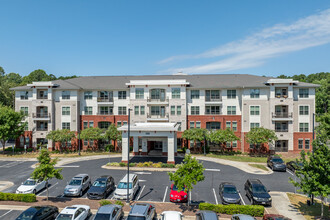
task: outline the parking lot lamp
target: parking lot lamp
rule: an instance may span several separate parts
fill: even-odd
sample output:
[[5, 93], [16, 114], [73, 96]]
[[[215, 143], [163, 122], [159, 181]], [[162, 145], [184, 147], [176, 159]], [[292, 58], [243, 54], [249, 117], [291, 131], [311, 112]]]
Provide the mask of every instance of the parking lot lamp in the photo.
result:
[[78, 155], [81, 156], [80, 149], [81, 145], [80, 147], [80, 132], [78, 132]]
[[127, 123], [128, 127], [128, 138], [127, 155], [127, 201], [128, 205], [130, 201], [129, 194], [129, 165], [130, 157], [129, 159], [130, 149], [130, 110], [132, 109], [128, 108], [128, 125]]

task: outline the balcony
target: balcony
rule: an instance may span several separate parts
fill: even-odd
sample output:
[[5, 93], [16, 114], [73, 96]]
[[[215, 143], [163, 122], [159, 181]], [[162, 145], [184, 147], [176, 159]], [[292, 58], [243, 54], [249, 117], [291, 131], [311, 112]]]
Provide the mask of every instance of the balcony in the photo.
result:
[[220, 102], [223, 100], [219, 97], [207, 97], [206, 95], [205, 100], [205, 102]]
[[48, 131], [48, 128], [42, 127], [38, 127], [37, 126], [36, 131]]
[[147, 114], [147, 121], [168, 121], [169, 119], [169, 114], [165, 114], [155, 115]]
[[50, 113], [46, 113], [39, 112], [35, 113], [32, 113], [32, 116], [33, 120], [50, 120], [51, 116]]
[[293, 120], [293, 115], [291, 111], [291, 113], [283, 112], [278, 112], [274, 113], [273, 111], [272, 116], [272, 120], [281, 121], [281, 120], [284, 121]]
[[97, 100], [97, 102], [109, 103], [113, 103], [113, 98], [98, 97]]
[[113, 115], [113, 112], [97, 112], [97, 115]]
[[275, 129], [275, 132], [288, 132], [288, 128], [278, 128], [280, 129]]
[[147, 103], [150, 104], [168, 104], [169, 102], [169, 98], [167, 97], [165, 98], [158, 98], [160, 99], [154, 98], [147, 98]]

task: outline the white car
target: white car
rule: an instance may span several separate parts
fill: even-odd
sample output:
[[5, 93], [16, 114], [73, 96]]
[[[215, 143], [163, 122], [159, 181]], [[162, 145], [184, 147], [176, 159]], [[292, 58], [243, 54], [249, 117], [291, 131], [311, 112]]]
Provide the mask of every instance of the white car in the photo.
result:
[[159, 220], [182, 220], [182, 219], [184, 216], [181, 212], [173, 211], [164, 211], [161, 215], [161, 219]]
[[33, 179], [30, 178], [23, 182], [22, 185], [17, 188], [16, 193], [19, 194], [26, 194], [31, 193], [35, 194], [46, 187], [48, 183], [47, 181], [37, 181]]
[[90, 209], [90, 207], [86, 205], [74, 205], [72, 206], [66, 207], [60, 212], [56, 218], [56, 220], [84, 220], [88, 218], [91, 214]]

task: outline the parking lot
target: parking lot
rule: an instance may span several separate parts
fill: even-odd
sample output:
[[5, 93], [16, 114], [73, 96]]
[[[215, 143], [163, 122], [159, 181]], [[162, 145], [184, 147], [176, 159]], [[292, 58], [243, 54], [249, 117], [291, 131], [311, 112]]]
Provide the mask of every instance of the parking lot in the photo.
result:
[[[191, 203], [207, 202], [215, 204], [222, 203], [219, 194], [219, 184], [224, 181], [229, 181], [235, 184], [240, 192], [243, 204], [251, 204], [245, 194], [244, 185], [247, 178], [259, 178], [267, 188], [272, 191], [294, 192], [294, 187], [288, 182], [290, 177], [292, 177], [292, 173], [284, 172], [277, 172], [267, 175], [262, 175], [250, 174], [236, 168], [207, 161], [203, 161], [204, 167], [206, 168], [204, 181], [197, 184], [191, 192], [189, 198]], [[63, 180], [53, 179], [49, 181], [49, 195], [53, 197], [63, 197], [63, 192], [65, 187], [72, 177], [81, 173], [86, 173], [90, 175], [92, 181], [102, 175], [112, 175], [117, 185], [122, 177], [126, 174], [126, 170], [112, 170], [100, 168], [108, 162], [120, 162], [120, 157], [116, 158], [92, 160], [73, 163], [62, 166]], [[134, 200], [143, 201], [169, 202], [169, 197], [171, 181], [170, 182], [167, 172], [159, 172], [153, 171], [139, 172], [131, 171], [139, 176], [140, 184], [140, 189], [136, 194]], [[17, 188], [24, 180], [28, 178], [33, 169], [29, 166], [36, 162], [8, 161], [0, 161], [0, 180], [9, 181], [14, 182], [14, 186], [5, 190], [7, 192], [15, 192]], [[36, 194], [39, 196], [46, 196], [46, 189]], [[112, 199], [112, 193], [107, 197]], [[86, 193], [84, 193], [83, 198], [86, 198]]]

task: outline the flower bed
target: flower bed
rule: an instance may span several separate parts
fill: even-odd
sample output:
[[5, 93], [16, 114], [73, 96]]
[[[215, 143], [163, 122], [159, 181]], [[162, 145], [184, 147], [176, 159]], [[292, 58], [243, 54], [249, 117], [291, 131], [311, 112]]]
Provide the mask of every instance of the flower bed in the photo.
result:
[[[150, 161], [149, 162], [131, 163], [129, 163], [129, 166], [132, 167], [144, 167], [161, 168], [176, 168], [180, 165], [179, 164], [175, 165], [173, 164], [161, 163], [163, 162], [154, 163]], [[121, 163], [115, 162], [111, 163], [108, 163], [107, 166], [120, 167], [126, 167], [127, 165], [127, 163], [119, 162]]]

